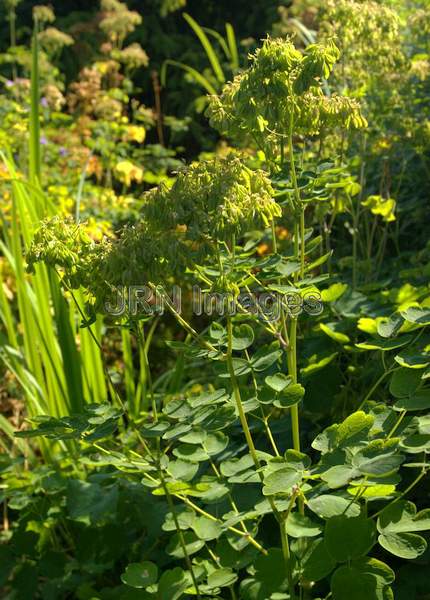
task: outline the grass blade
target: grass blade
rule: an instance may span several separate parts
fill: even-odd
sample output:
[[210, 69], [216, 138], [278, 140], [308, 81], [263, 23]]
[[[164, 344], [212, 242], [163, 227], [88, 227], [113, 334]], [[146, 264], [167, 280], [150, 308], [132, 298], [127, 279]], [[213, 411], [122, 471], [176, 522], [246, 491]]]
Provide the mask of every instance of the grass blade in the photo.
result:
[[230, 50], [228, 45], [220, 33], [219, 33], [215, 30], [206, 27], [202, 27], [202, 30], [209, 35], [210, 35], [216, 39], [220, 45], [228, 61], [231, 61], [231, 55]]
[[30, 123], [29, 160], [29, 166], [30, 182], [34, 185], [40, 185], [41, 179], [40, 133], [39, 109], [40, 99], [39, 76], [39, 68], [38, 55], [39, 51], [38, 40], [38, 30], [36, 21], [33, 32], [32, 41], [32, 60], [31, 83]]
[[230, 53], [231, 59], [231, 63], [233, 72], [239, 71], [239, 60], [238, 51], [235, 33], [233, 27], [230, 23], [226, 23], [226, 31], [227, 41]]
[[226, 80], [221, 65], [215, 52], [206, 34], [203, 30], [201, 26], [187, 13], [183, 13], [184, 18], [193, 30], [199, 39], [207, 55], [215, 75], [215, 76], [219, 83], [223, 84]]
[[173, 60], [169, 59], [164, 62], [161, 70], [160, 75], [161, 84], [165, 86], [166, 82], [167, 66], [170, 65], [180, 68], [185, 71], [200, 85], [205, 89], [208, 94], [212, 95], [216, 95], [217, 91], [209, 81], [195, 69], [183, 63]]

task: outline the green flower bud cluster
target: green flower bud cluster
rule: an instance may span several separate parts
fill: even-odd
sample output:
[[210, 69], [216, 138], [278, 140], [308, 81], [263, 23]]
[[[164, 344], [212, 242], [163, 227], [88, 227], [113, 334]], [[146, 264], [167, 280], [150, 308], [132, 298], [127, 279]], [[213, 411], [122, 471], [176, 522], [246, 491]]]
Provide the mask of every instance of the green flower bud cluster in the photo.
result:
[[114, 49], [112, 52], [112, 58], [113, 58], [123, 64], [127, 67], [131, 69], [135, 69], [141, 67], [146, 67], [149, 61], [148, 56], [141, 46], [137, 43], [133, 43], [121, 50]]
[[408, 27], [410, 32], [417, 47], [428, 53], [430, 46], [430, 6], [427, 5], [426, 8], [416, 8], [408, 20]]
[[39, 33], [39, 40], [42, 46], [49, 54], [53, 54], [60, 51], [63, 47], [73, 45], [74, 39], [69, 35], [61, 31], [54, 27], [48, 27]]
[[101, 9], [103, 14], [103, 18], [100, 22], [100, 28], [115, 42], [124, 40], [124, 39], [129, 33], [133, 32], [136, 27], [141, 24], [142, 18], [138, 12], [128, 10], [126, 3], [115, 0], [101, 0]]
[[282, 137], [292, 133], [317, 134], [323, 128], [340, 126], [362, 128], [367, 124], [360, 112], [360, 107], [354, 99], [337, 95], [326, 96], [323, 89], [324, 79], [328, 78], [339, 56], [339, 50], [332, 40], [324, 44], [311, 44], [302, 55], [290, 40], [268, 38], [251, 58], [251, 66], [225, 86], [220, 97], [212, 97], [208, 112], [212, 125], [222, 132], [234, 137], [242, 137], [244, 133], [252, 136], [263, 147], [269, 143], [276, 144]]
[[158, 283], [165, 281], [176, 273], [186, 269], [186, 248], [181, 240], [176, 237], [171, 237], [165, 232], [151, 230], [147, 223], [142, 222], [137, 225], [125, 228], [118, 239], [106, 241], [99, 245], [97, 253], [93, 254], [91, 262], [92, 276], [87, 288], [98, 301], [102, 300], [114, 290], [126, 286], [141, 285], [150, 282]]
[[44, 5], [35, 5], [32, 10], [33, 14], [33, 19], [41, 23], [51, 23], [55, 21], [55, 14], [51, 7]]
[[281, 209], [273, 199], [274, 193], [268, 178], [261, 170], [251, 171], [237, 158], [227, 158], [200, 162], [192, 165], [180, 173], [170, 189], [165, 186], [161, 186], [147, 193], [144, 209], [145, 220], [154, 228], [165, 232], [167, 227], [175, 235], [180, 235], [188, 242], [213, 244], [218, 240], [229, 242], [233, 234], [239, 236], [247, 230], [261, 227], [267, 227], [274, 218], [281, 215]]
[[43, 222], [35, 234], [29, 251], [26, 257], [27, 261], [27, 269], [30, 273], [34, 272], [34, 264], [41, 262], [52, 268], [61, 269], [64, 273], [64, 280], [68, 287], [75, 289], [86, 283], [91, 276], [89, 268], [97, 246], [87, 234], [82, 226], [78, 225], [70, 218], [66, 219], [56, 216]]
[[371, 80], [379, 80], [388, 74], [397, 72], [404, 62], [404, 56], [401, 49], [401, 42], [400, 19], [394, 10], [380, 2], [369, 0], [362, 1], [352, 0], [329, 0], [323, 6], [322, 22], [319, 35], [322, 41], [330, 39], [334, 37], [342, 52], [342, 62], [335, 76], [343, 85], [347, 84], [350, 89], [363, 93], [369, 85]]
[[89, 307], [99, 311], [107, 299], [111, 299], [115, 292], [125, 286], [141, 285], [151, 281], [157, 282], [165, 280], [177, 270], [186, 268], [183, 245], [179, 240], [149, 233], [147, 224], [143, 223], [125, 229], [120, 238], [115, 240], [105, 239], [98, 243], [94, 242], [86, 233], [85, 224], [76, 224], [72, 220], [56, 217], [44, 221], [35, 235], [27, 257], [27, 269], [30, 273], [34, 272], [35, 264], [40, 262], [61, 272], [63, 282], [68, 289], [83, 288], [88, 294], [87, 299]]
[[237, 157], [203, 162], [189, 167], [179, 174], [172, 187], [161, 186], [147, 192], [140, 224], [125, 228], [119, 238], [96, 243], [85, 233], [85, 225], [77, 225], [71, 220], [63, 220], [57, 217], [43, 222], [36, 234], [27, 257], [29, 271], [33, 272], [35, 263], [42, 262], [55, 269], [61, 269], [63, 280], [68, 288], [84, 288], [88, 294], [88, 304], [92, 312], [101, 310], [106, 300], [111, 300], [116, 291], [126, 286], [166, 282], [169, 278], [182, 275], [188, 267], [192, 268], [210, 254], [219, 241], [230, 242], [233, 235], [239, 236], [249, 229], [268, 226], [274, 218], [281, 215], [281, 207], [272, 199], [273, 191], [269, 180], [262, 171], [250, 171]]

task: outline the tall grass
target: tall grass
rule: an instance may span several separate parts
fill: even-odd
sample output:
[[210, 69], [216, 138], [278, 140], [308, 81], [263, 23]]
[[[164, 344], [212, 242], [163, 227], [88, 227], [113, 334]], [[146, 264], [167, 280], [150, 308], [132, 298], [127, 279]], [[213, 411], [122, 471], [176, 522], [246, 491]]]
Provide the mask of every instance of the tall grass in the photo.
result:
[[[210, 66], [211, 78], [207, 77], [189, 65], [170, 59], [164, 61], [161, 71], [161, 82], [164, 87], [167, 81], [167, 69], [168, 65], [180, 68], [184, 71], [201, 87], [210, 95], [216, 95], [221, 89], [228, 79], [233, 77], [238, 71], [240, 67], [237, 43], [233, 27], [230, 23], [226, 23], [226, 38], [211, 28], [201, 27], [188, 13], [183, 13], [183, 17], [194, 32], [206, 54]], [[214, 45], [210, 42], [209, 35], [217, 41], [225, 56], [227, 62], [229, 73], [227, 77], [224, 71]]]
[[[38, 264], [33, 275], [27, 273], [25, 267], [25, 257], [35, 231], [43, 218], [53, 216], [57, 208], [44, 196], [41, 175], [41, 155], [40, 136], [38, 51], [37, 28], [35, 28], [32, 45], [32, 63], [28, 179], [20, 172], [10, 152], [5, 148], [0, 155], [10, 177], [12, 210], [10, 223], [2, 218], [0, 250], [12, 275], [15, 288], [13, 303], [7, 296], [2, 284], [0, 288], [0, 357], [5, 367], [13, 374], [20, 385], [25, 402], [26, 413], [31, 417], [44, 414], [60, 417], [81, 410], [86, 402], [99, 402], [106, 399], [107, 394], [103, 364], [99, 349], [93, 337], [100, 340], [101, 330], [100, 321], [92, 325], [92, 331], [80, 328], [80, 313], [75, 304], [63, 294], [57, 274]], [[0, 428], [6, 436], [10, 438], [10, 427], [0, 419]], [[77, 293], [76, 302], [82, 302], [81, 296]]]

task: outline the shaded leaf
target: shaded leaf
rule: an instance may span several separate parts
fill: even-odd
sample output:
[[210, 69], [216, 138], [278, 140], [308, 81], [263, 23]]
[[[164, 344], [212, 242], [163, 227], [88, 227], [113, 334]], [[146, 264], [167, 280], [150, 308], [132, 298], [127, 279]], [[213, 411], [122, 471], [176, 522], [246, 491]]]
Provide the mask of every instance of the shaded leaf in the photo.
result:
[[238, 578], [237, 574], [228, 568], [222, 568], [214, 571], [209, 575], [207, 583], [209, 588], [211, 589], [230, 586], [236, 582]]
[[275, 399], [273, 403], [276, 407], [281, 408], [288, 408], [300, 402], [304, 396], [305, 392], [304, 387], [300, 384], [292, 383], [283, 389]]
[[158, 577], [158, 569], [156, 565], [148, 560], [140, 563], [130, 563], [121, 577], [122, 582], [127, 585], [136, 588], [144, 588], [151, 585], [157, 581]]
[[386, 550], [392, 554], [401, 558], [408, 559], [414, 559], [424, 553], [427, 547], [427, 544], [424, 538], [419, 535], [411, 533], [401, 532], [403, 533], [388, 533], [379, 535], [378, 540], [379, 544]]
[[329, 553], [333, 558], [339, 562], [344, 562], [364, 556], [372, 547], [375, 543], [376, 539], [376, 527], [374, 521], [361, 516], [353, 517], [349, 517], [345, 515], [339, 515], [329, 519], [326, 523], [324, 534], [324, 542]]
[[358, 505], [351, 502], [351, 499], [346, 498], [333, 494], [323, 494], [309, 500], [308, 503], [309, 508], [317, 515], [325, 519], [329, 519], [338, 515], [343, 515], [356, 516], [360, 514], [360, 509]]
[[287, 534], [295, 538], [299, 538], [314, 537], [320, 534], [322, 530], [322, 526], [308, 517], [297, 512], [290, 514], [287, 520], [286, 524], [286, 528]]
[[323, 538], [315, 542], [311, 547], [311, 551], [307, 553], [302, 561], [303, 569], [303, 579], [310, 581], [318, 581], [328, 576], [335, 567], [336, 566], [336, 562], [330, 555], [327, 550]]
[[287, 467], [283, 467], [275, 471], [264, 477], [264, 481], [263, 494], [267, 496], [280, 493], [281, 494], [291, 494], [293, 486], [297, 485], [301, 479], [301, 474], [297, 470]]
[[397, 410], [401, 410], [414, 411], [426, 409], [430, 408], [430, 388], [425, 390], [420, 390], [414, 393], [412, 396], [401, 398], [395, 402], [394, 407]]

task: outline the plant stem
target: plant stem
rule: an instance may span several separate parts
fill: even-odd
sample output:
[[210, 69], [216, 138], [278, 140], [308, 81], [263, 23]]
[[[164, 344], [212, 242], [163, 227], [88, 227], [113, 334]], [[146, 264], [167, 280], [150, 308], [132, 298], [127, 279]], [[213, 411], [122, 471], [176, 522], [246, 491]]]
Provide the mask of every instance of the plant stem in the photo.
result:
[[[293, 384], [297, 383], [297, 345], [296, 341], [297, 331], [297, 319], [292, 317], [291, 322], [289, 338], [289, 347], [287, 351], [287, 360], [289, 369], [289, 373]], [[293, 439], [293, 445], [295, 450], [300, 451], [300, 439], [299, 426], [298, 405], [291, 407], [291, 412]], [[296, 200], [299, 206], [301, 205], [300, 195], [297, 184], [292, 141], [292, 136], [290, 133], [289, 140], [289, 145], [291, 169], [291, 177], [295, 193]], [[294, 254], [296, 261], [299, 256], [299, 224], [296, 217], [294, 228]], [[301, 244], [301, 262], [300, 273], [303, 278], [304, 266], [304, 240], [302, 237]], [[300, 229], [303, 228], [302, 235], [304, 235], [304, 210], [302, 209], [300, 216]], [[297, 281], [297, 272], [294, 279]]]
[[[218, 568], [222, 568], [222, 566], [219, 559], [211, 549], [208, 544], [207, 542], [205, 546], [214, 563]], [[230, 591], [232, 600], [237, 600], [237, 597], [234, 590], [234, 585], [230, 585], [228, 586]]]
[[[10, 43], [11, 48], [16, 46], [16, 14], [15, 9], [12, 5], [9, 11], [9, 21]], [[13, 58], [12, 67], [12, 78], [14, 82], [17, 79], [16, 62]]]
[[[171, 511], [177, 533], [187, 566], [191, 576], [196, 593], [197, 600], [200, 600], [201, 596], [191, 560], [186, 547], [185, 539], [178, 520], [174, 503], [171, 495], [164, 478], [163, 469], [161, 463], [161, 441], [158, 436], [156, 440], [157, 454], [156, 463], [161, 484]], [[145, 343], [143, 326], [140, 332], [141, 336], [139, 339], [143, 346], [143, 350], [145, 358], [151, 397], [152, 397], [152, 401], [153, 419], [155, 423], [158, 422], [158, 414], [152, 388], [152, 380], [149, 368]], [[139, 330], [139, 323], [138, 325], [138, 332]]]
[[298, 209], [301, 207], [301, 200], [297, 182], [297, 177], [295, 165], [294, 152], [293, 145], [292, 128], [291, 124], [290, 131], [288, 138], [288, 142], [290, 162], [290, 169], [291, 179], [294, 191], [294, 196], [295, 208]]
[[[233, 336], [231, 315], [227, 314], [227, 345], [227, 364], [232, 386], [237, 409], [245, 437], [255, 466], [259, 474], [261, 481], [263, 481], [263, 476], [260, 470], [260, 462], [257, 455], [255, 447], [242, 404], [240, 391], [234, 370], [232, 350], [232, 344]], [[232, 260], [234, 269], [234, 254]]]
[[397, 430], [407, 413], [406, 409], [405, 411], [404, 409], [400, 414], [396, 422], [390, 431], [387, 437], [387, 439], [390, 439], [394, 434]]
[[[300, 196], [300, 192], [298, 187], [294, 156], [293, 140], [292, 138], [293, 124], [291, 121], [288, 139], [289, 143], [290, 164], [291, 172], [291, 180], [293, 186], [296, 206], [294, 230], [294, 256], [297, 261], [299, 257], [299, 228], [300, 230], [300, 275], [303, 280], [304, 275], [305, 255], [305, 210]], [[289, 373], [293, 384], [297, 384], [297, 318], [292, 317], [291, 322], [289, 338], [289, 346], [287, 350], [287, 360]], [[298, 404], [291, 407], [291, 418], [293, 442], [293, 446], [296, 451], [300, 452], [301, 448], [300, 439], [300, 429]], [[299, 498], [299, 512], [304, 515], [304, 503], [302, 498]], [[294, 278], [296, 283], [298, 280], [298, 274], [296, 273]], [[299, 217], [297, 217], [297, 211], [299, 211]]]
[[[153, 388], [152, 376], [149, 363], [148, 356], [148, 346], [145, 337], [144, 326], [139, 323], [137, 325], [137, 336], [141, 351], [143, 360], [143, 365], [142, 365], [145, 370], [146, 376], [147, 382], [148, 380], [149, 393], [151, 401], [152, 413], [154, 422], [158, 421], [157, 409], [155, 396]], [[154, 329], [152, 328], [158, 323], [157, 319], [152, 325], [150, 332], [152, 331], [148, 337], [150, 342]]]
[[373, 393], [384, 379], [391, 373], [395, 371], [401, 367], [396, 367], [388, 370], [383, 373], [378, 379], [367, 394], [366, 395], [360, 404], [357, 409], [358, 410], [362, 409], [362, 408]]
[[232, 352], [232, 341], [233, 337], [231, 316], [227, 315], [227, 334], [228, 338], [227, 359], [227, 364], [232, 386], [237, 409], [241, 424], [252, 459], [256, 468], [259, 472], [260, 479], [263, 480], [263, 476], [259, 471], [261, 466], [254, 444], [247, 420], [242, 404], [240, 391], [234, 371]]
[[[266, 434], [270, 444], [276, 456], [279, 458], [280, 454], [278, 449], [268, 422], [270, 417], [266, 415], [263, 406], [260, 406], [261, 420], [263, 422]], [[255, 375], [253, 371], [251, 371], [251, 375], [253, 384], [254, 392], [257, 399], [258, 399], [258, 387]], [[249, 363], [250, 357], [247, 349], [245, 349], [245, 356]]]
[[[279, 524], [280, 524], [280, 533], [281, 537], [282, 549], [284, 560], [286, 565], [290, 565], [291, 557], [289, 545], [288, 536], [286, 530], [286, 520], [282, 519]], [[290, 598], [291, 600], [295, 600], [296, 596], [294, 586], [293, 577], [290, 566], [287, 570], [288, 583]]]
[[[195, 504], [185, 496], [176, 493], [172, 494], [179, 499], [196, 512], [207, 518], [212, 521], [222, 524], [222, 521], [211, 514], [205, 511]], [[248, 539], [249, 543], [259, 550], [262, 554], [267, 555], [267, 550], [262, 546], [253, 538], [249, 532], [245, 532], [240, 530], [233, 526], [229, 526], [227, 529], [239, 535]]]
[[[258, 457], [241, 400], [241, 396], [240, 391], [234, 371], [232, 355], [232, 325], [231, 316], [227, 315], [227, 337], [228, 341], [227, 356], [227, 363], [237, 408], [242, 427], [248, 446], [253, 461], [261, 482], [264, 483], [264, 476], [261, 470], [261, 464]], [[278, 521], [279, 525], [283, 551], [290, 589], [291, 600], [295, 599], [294, 587], [292, 577], [291, 560], [289, 548], [288, 537], [286, 532], [284, 519], [277, 509], [272, 497], [268, 495], [268, 500], [274, 515]]]
[[352, 255], [353, 259], [352, 276], [352, 289], [355, 290], [357, 285], [357, 273], [358, 243], [359, 218], [360, 212], [360, 205], [358, 205], [356, 209], [354, 206], [354, 202], [351, 196], [348, 194], [347, 196], [350, 204], [352, 217]]
[[148, 283], [149, 287], [156, 293], [160, 293], [163, 299], [166, 303], [166, 305], [169, 310], [181, 326], [204, 347], [209, 350], [213, 352], [217, 353], [218, 351], [213, 345], [206, 341], [201, 339], [200, 335], [195, 331], [192, 327], [176, 310], [170, 301], [167, 295], [164, 290], [158, 287], [151, 283]]
[[305, 209], [302, 205], [300, 216], [300, 275], [302, 279], [304, 278], [305, 258]]
[[417, 476], [405, 490], [397, 497], [383, 508], [382, 508], [370, 518], [375, 518], [381, 514], [385, 510], [400, 500], [410, 492], [427, 474], [428, 470], [423, 467], [421, 471]]
[[187, 551], [186, 546], [185, 539], [178, 520], [175, 507], [171, 496], [164, 479], [161, 466], [159, 466], [159, 473], [161, 484], [165, 493], [167, 501], [169, 505], [175, 525], [180, 543], [188, 569], [190, 573], [196, 593], [196, 596], [199, 600], [201, 597], [197, 580], [190, 557]]
[[[293, 318], [291, 321], [290, 334], [289, 338], [290, 342], [287, 352], [287, 357], [290, 376], [293, 384], [297, 384], [296, 345], [297, 319]], [[292, 428], [293, 442], [293, 448], [299, 452], [301, 447], [300, 442], [299, 421], [298, 408], [297, 404], [291, 407]]]
[[165, 145], [163, 129], [163, 116], [161, 104], [161, 88], [157, 70], [151, 71], [151, 75], [154, 93], [155, 101], [155, 106], [156, 120], [158, 141], [161, 146]]

